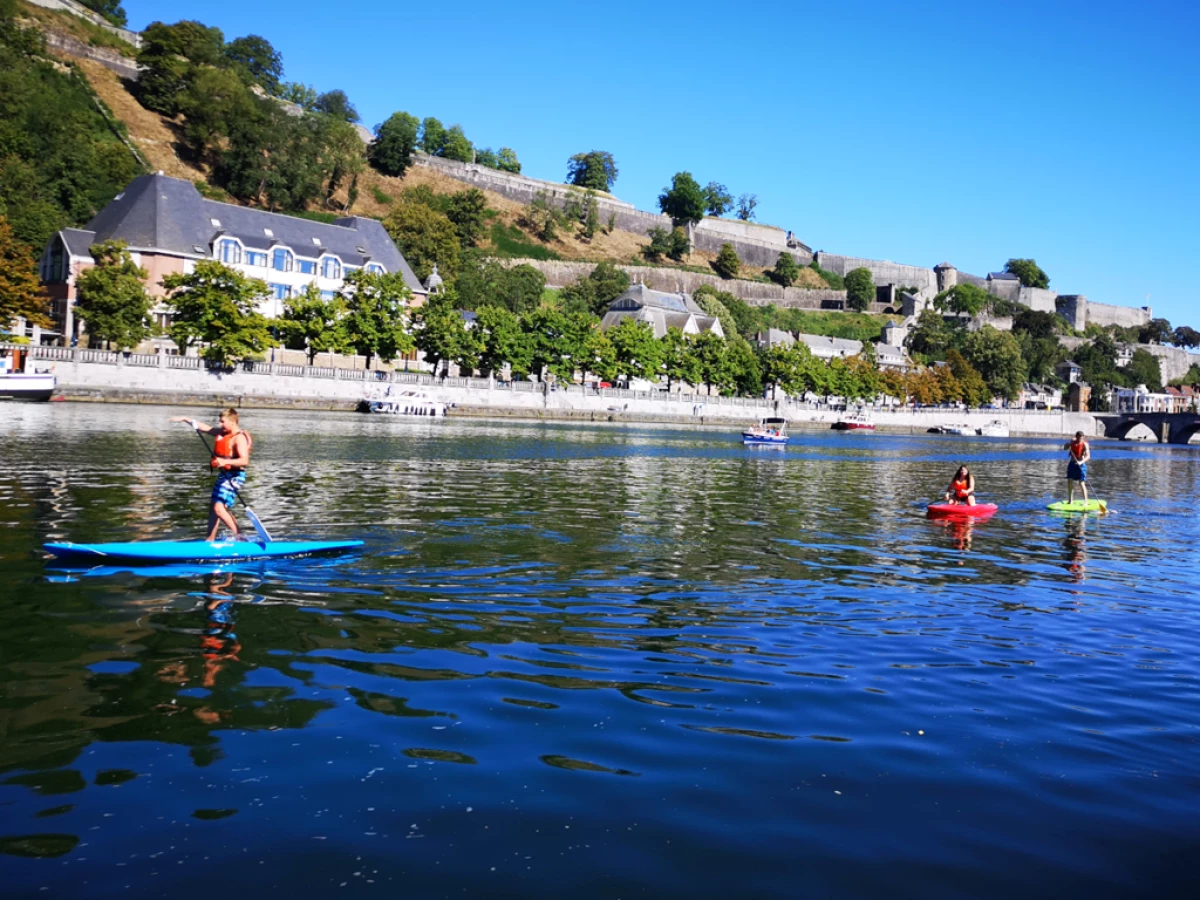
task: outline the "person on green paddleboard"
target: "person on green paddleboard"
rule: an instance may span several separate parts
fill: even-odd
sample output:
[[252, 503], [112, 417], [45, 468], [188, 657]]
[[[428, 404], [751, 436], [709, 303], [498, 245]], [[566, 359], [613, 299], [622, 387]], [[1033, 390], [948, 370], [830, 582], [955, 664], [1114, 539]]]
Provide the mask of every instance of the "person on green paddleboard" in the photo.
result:
[[198, 432], [214, 434], [215, 438], [211, 467], [217, 471], [217, 478], [212, 491], [208, 527], [207, 542], [215, 541], [222, 523], [232, 532], [235, 541], [240, 535], [238, 524], [231, 511], [246, 480], [246, 469], [249, 464], [252, 442], [250, 434], [240, 428], [238, 411], [229, 407], [220, 414], [219, 425], [214, 427], [186, 417], [171, 417], [171, 422], [186, 422]]
[[1073, 503], [1075, 484], [1078, 483], [1082, 491], [1085, 504], [1088, 500], [1088, 490], [1086, 481], [1087, 473], [1087, 463], [1090, 459], [1090, 447], [1084, 439], [1083, 431], [1077, 431], [1073, 440], [1063, 446], [1069, 452], [1067, 473], [1068, 489], [1068, 503]]

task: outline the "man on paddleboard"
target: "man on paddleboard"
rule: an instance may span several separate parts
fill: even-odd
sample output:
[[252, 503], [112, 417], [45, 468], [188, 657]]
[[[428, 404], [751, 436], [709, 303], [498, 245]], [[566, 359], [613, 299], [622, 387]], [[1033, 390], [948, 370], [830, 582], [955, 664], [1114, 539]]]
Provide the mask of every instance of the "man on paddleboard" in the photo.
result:
[[230, 510], [236, 502], [238, 494], [246, 479], [246, 468], [249, 464], [252, 442], [250, 434], [240, 428], [238, 412], [231, 407], [221, 413], [218, 426], [214, 427], [186, 417], [171, 417], [171, 422], [186, 422], [198, 432], [213, 434], [215, 438], [211, 465], [218, 475], [212, 491], [207, 542], [215, 541], [221, 524], [225, 524], [236, 540], [240, 533], [237, 523]]
[[1087, 470], [1087, 463], [1090, 459], [1090, 447], [1084, 439], [1083, 431], [1077, 431], [1073, 440], [1064, 445], [1064, 449], [1068, 449], [1069, 457], [1067, 473], [1068, 487], [1068, 503], [1074, 502], [1074, 488], [1077, 481], [1082, 491], [1084, 502], [1088, 502], [1088, 490], [1086, 482]]

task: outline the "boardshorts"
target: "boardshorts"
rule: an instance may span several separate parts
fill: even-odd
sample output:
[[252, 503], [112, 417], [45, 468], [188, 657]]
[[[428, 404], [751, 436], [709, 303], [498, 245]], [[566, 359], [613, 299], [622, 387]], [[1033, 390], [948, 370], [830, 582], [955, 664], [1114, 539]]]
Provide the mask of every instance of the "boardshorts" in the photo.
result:
[[1078, 462], [1074, 460], [1070, 460], [1068, 464], [1067, 479], [1071, 481], [1086, 482], [1087, 468], [1087, 464]]
[[246, 478], [245, 469], [220, 472], [214, 485], [211, 497], [213, 503], [221, 502], [227, 509], [234, 507], [240, 488], [244, 485]]

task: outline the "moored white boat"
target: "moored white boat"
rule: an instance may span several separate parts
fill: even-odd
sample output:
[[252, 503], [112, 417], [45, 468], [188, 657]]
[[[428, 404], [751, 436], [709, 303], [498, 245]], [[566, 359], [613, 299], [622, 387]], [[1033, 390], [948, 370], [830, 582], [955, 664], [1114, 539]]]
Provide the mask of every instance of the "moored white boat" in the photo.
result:
[[0, 352], [0, 400], [10, 400], [36, 402], [49, 401], [56, 386], [56, 376], [48, 372], [25, 371], [28, 361], [24, 350], [5, 350]]
[[997, 419], [987, 423], [978, 429], [979, 436], [996, 437], [1008, 437], [1010, 434], [1010, 427], [1007, 423]]
[[973, 436], [977, 433], [975, 428], [966, 424], [949, 424], [940, 427], [940, 433], [958, 435], [969, 435]]
[[759, 423], [742, 432], [743, 444], [749, 446], [784, 446], [788, 443], [789, 437], [786, 431], [787, 422], [785, 418], [771, 417], [766, 417]]
[[863, 414], [853, 414], [842, 417], [831, 426], [832, 430], [851, 431], [874, 431], [876, 427], [875, 423], [867, 416]]
[[393, 394], [390, 389], [381, 397], [363, 399], [359, 404], [359, 408], [362, 412], [418, 417], [444, 417], [447, 404], [431, 397], [426, 391], [410, 389]]

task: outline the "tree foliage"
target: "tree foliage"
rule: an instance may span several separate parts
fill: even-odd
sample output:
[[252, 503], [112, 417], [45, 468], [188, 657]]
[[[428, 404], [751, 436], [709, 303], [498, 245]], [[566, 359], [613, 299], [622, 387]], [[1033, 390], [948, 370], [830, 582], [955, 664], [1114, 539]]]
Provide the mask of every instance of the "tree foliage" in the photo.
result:
[[738, 199], [736, 214], [737, 218], [743, 221], [749, 221], [755, 218], [758, 199], [756, 194], [748, 193], [742, 193]]
[[134, 262], [124, 241], [107, 241], [93, 245], [89, 251], [96, 264], [80, 274], [76, 282], [75, 310], [82, 317], [90, 341], [112, 344], [122, 349], [132, 349], [157, 331], [150, 313], [153, 303], [144, 285], [148, 272]]
[[633, 379], [656, 379], [662, 359], [662, 347], [654, 335], [652, 327], [649, 323], [625, 317], [616, 327], [608, 329], [605, 333], [615, 352], [616, 370], [618, 375]]
[[460, 268], [460, 246], [457, 229], [448, 217], [423, 204], [406, 200], [397, 203], [382, 223], [419, 279], [424, 283], [436, 263], [441, 275], [448, 284], [453, 282]]
[[79, 0], [83, 5], [102, 16], [111, 23], [123, 28], [127, 23], [127, 15], [122, 6], [122, 0]]
[[446, 130], [441, 121], [434, 117], [426, 117], [421, 124], [420, 146], [425, 153], [434, 156], [441, 156], [446, 138]]
[[327, 300], [315, 283], [310, 283], [303, 291], [284, 300], [284, 313], [280, 323], [283, 332], [289, 341], [307, 352], [309, 365], [313, 365], [317, 353], [343, 353], [350, 349], [345, 332], [344, 318], [346, 311], [346, 300], [340, 293]]
[[412, 296], [400, 273], [375, 273], [360, 269], [349, 273], [341, 292], [346, 311], [343, 322], [346, 343], [357, 353], [366, 356], [368, 369], [376, 356], [385, 363], [415, 348], [415, 344], [409, 329], [408, 307]]
[[1001, 332], [988, 324], [965, 337], [962, 348], [962, 355], [982, 376], [992, 394], [1003, 396], [1010, 400], [1016, 399], [1026, 376], [1026, 367], [1017, 341], [1011, 333]]
[[864, 267], [859, 267], [847, 273], [844, 280], [847, 293], [847, 304], [851, 309], [861, 312], [866, 311], [875, 300], [876, 294], [871, 272]]
[[564, 287], [560, 293], [560, 299], [565, 311], [587, 312], [597, 316], [603, 316], [614, 301], [629, 288], [630, 279], [627, 273], [610, 262], [605, 261], [600, 263], [587, 275]]
[[197, 261], [193, 272], [171, 274], [162, 278], [162, 285], [169, 292], [166, 302], [173, 312], [168, 334], [180, 349], [185, 351], [194, 344], [202, 344], [201, 356], [213, 365], [227, 366], [261, 353], [273, 343], [268, 322], [258, 311], [258, 302], [269, 293], [264, 281], [250, 278], [216, 260]]
[[1151, 392], [1162, 392], [1163, 381], [1159, 359], [1144, 348], [1139, 348], [1134, 351], [1125, 371], [1125, 383], [1132, 388], [1144, 384]]
[[711, 265], [714, 270], [722, 279], [733, 279], [738, 277], [741, 267], [741, 261], [735, 249], [731, 243], [723, 243], [716, 259]]
[[720, 217], [733, 208], [734, 201], [732, 196], [724, 185], [711, 180], [704, 188], [705, 206], [705, 211], [708, 216]]
[[413, 155], [417, 147], [420, 124], [416, 117], [406, 112], [397, 111], [375, 128], [375, 138], [370, 147], [369, 158], [372, 165], [383, 174], [396, 177], [402, 177], [412, 164]]
[[573, 155], [568, 161], [567, 183], [580, 187], [599, 191], [610, 192], [619, 174], [612, 153], [594, 150], [589, 152]]
[[0, 330], [6, 329], [15, 318], [23, 318], [32, 324], [46, 326], [50, 324], [48, 316], [48, 299], [41, 285], [32, 248], [17, 240], [10, 225], [4, 217], [0, 214]]
[[793, 255], [786, 251], [781, 251], [770, 276], [775, 282], [785, 288], [793, 285], [800, 276], [800, 268]]
[[462, 248], [476, 247], [484, 237], [487, 226], [487, 213], [488, 209], [486, 197], [482, 191], [476, 188], [469, 188], [450, 195], [445, 213], [447, 217], [455, 227], [460, 244]]
[[933, 301], [934, 306], [939, 310], [947, 310], [953, 313], [970, 316], [978, 315], [990, 306], [994, 298], [983, 289], [968, 283], [960, 283], [938, 294]]
[[1050, 278], [1033, 259], [1012, 258], [1006, 262], [1004, 271], [1017, 276], [1023, 286], [1036, 288], [1049, 289]]
[[256, 34], [237, 38], [224, 46], [224, 56], [248, 83], [259, 84], [270, 96], [277, 96], [281, 89], [281, 81], [283, 74], [282, 56], [267, 39]]
[[675, 174], [669, 187], [665, 187], [659, 196], [658, 200], [661, 211], [672, 219], [675, 226], [693, 225], [702, 220], [705, 214], [707, 198], [704, 191], [689, 172], [683, 171]]
[[348, 123], [357, 123], [360, 117], [355, 107], [345, 92], [339, 89], [335, 89], [323, 93], [318, 96], [314, 107], [316, 111]]

